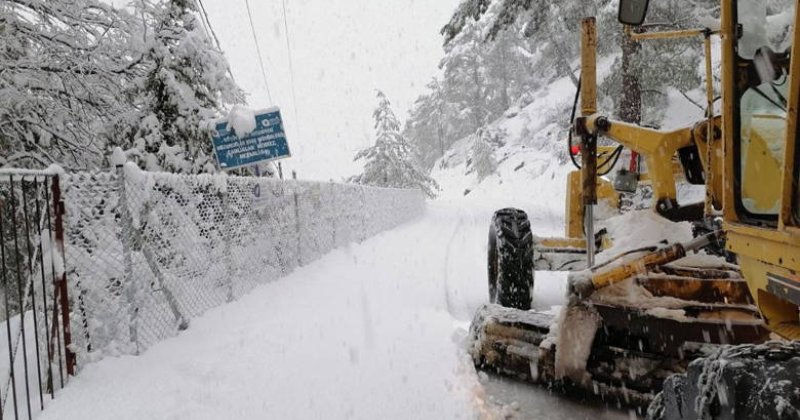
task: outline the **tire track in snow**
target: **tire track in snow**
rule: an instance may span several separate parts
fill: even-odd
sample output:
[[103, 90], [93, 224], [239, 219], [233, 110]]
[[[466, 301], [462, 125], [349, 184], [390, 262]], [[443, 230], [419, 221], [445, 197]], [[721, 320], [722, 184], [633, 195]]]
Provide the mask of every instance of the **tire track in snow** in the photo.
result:
[[463, 225], [463, 216], [459, 215], [459, 220], [450, 237], [445, 252], [445, 257], [443, 263], [443, 282], [446, 308], [448, 313], [455, 318], [458, 318], [454, 312], [452, 302], [451, 302], [449, 281], [450, 259], [453, 249], [454, 242], [459, 233]]
[[472, 213], [461, 211], [454, 231], [450, 236], [442, 268], [445, 278], [446, 295], [449, 313], [458, 321], [469, 322], [478, 306], [486, 302], [488, 298], [486, 291], [485, 272], [485, 238], [488, 228], [488, 223], [484, 225], [483, 221], [488, 220], [482, 212]]

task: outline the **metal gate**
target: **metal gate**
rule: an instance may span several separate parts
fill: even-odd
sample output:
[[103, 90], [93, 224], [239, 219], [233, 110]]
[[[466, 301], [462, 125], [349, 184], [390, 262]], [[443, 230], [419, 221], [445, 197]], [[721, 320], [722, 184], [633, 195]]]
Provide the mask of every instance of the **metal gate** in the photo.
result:
[[0, 294], [0, 399], [0, 419], [31, 419], [44, 408], [45, 398], [54, 398], [55, 391], [64, 387], [69, 377], [75, 373], [75, 355], [71, 348], [69, 297], [67, 293], [67, 272], [64, 257], [63, 203], [57, 174], [46, 171], [0, 170]]

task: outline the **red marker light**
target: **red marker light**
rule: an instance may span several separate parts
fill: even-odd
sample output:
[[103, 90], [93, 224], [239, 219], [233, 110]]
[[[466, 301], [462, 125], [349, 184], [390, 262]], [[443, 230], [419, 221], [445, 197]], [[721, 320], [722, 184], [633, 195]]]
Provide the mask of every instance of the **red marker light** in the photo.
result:
[[574, 156], [579, 154], [580, 152], [580, 146], [578, 145], [572, 145], [570, 149], [572, 155]]

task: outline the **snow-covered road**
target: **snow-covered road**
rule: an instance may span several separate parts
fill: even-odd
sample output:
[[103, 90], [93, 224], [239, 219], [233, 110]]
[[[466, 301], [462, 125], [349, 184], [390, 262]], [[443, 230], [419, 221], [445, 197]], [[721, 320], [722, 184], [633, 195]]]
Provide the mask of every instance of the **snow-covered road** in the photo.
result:
[[[487, 299], [485, 268], [486, 233], [492, 209], [465, 208], [457, 203], [433, 202], [424, 218], [366, 241], [339, 250], [277, 282], [261, 286], [237, 302], [207, 312], [180, 335], [152, 347], [140, 357], [109, 358], [85, 367], [64, 391], [47, 406], [40, 419], [444, 419], [497, 418], [511, 412], [515, 418], [575, 419], [580, 418], [628, 418], [617, 413], [585, 408], [548, 395], [544, 390], [480, 379], [464, 351], [463, 342], [473, 311]], [[546, 308], [559, 303], [564, 290], [557, 276], [537, 276], [537, 308]], [[539, 222], [550, 225], [552, 218], [547, 211]], [[548, 405], [530, 414], [531, 403]], [[539, 397], [526, 399], [527, 391]]]

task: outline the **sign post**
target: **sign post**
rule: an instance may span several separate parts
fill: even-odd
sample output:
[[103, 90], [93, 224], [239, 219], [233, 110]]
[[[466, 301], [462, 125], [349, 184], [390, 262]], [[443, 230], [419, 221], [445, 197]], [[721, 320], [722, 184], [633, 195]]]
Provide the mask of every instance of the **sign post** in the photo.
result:
[[256, 128], [250, 133], [240, 136], [234, 131], [227, 120], [220, 121], [216, 124], [213, 136], [213, 143], [216, 157], [221, 169], [230, 170], [259, 164], [265, 162], [286, 158], [291, 156], [279, 108], [274, 107], [259, 112], [255, 114]]

